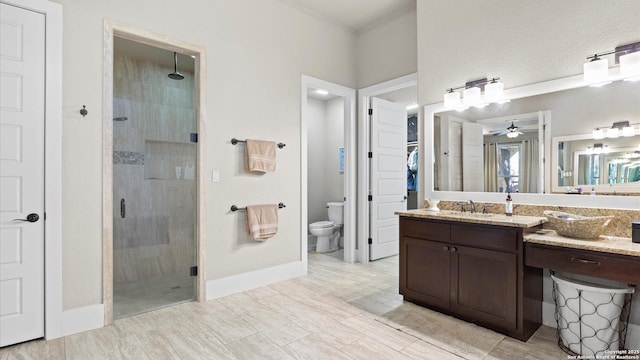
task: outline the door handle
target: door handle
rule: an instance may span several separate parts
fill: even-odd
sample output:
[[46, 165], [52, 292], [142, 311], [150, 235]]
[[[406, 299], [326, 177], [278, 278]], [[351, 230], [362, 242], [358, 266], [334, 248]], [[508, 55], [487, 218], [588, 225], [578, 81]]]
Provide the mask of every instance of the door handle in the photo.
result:
[[126, 214], [126, 206], [125, 199], [121, 199], [120, 204], [120, 212], [121, 218], [125, 218]]
[[29, 222], [33, 223], [38, 221], [39, 219], [39, 215], [35, 213], [30, 213], [32, 214], [27, 215], [26, 219], [13, 219], [13, 221], [18, 221]]
[[443, 247], [442, 245], [442, 249], [445, 251], [449, 251], [449, 246], [444, 245]]
[[403, 197], [403, 201], [406, 201], [408, 199], [406, 195], [404, 196]]
[[453, 246], [451, 248], [451, 252], [454, 253], [457, 251], [457, 248]]

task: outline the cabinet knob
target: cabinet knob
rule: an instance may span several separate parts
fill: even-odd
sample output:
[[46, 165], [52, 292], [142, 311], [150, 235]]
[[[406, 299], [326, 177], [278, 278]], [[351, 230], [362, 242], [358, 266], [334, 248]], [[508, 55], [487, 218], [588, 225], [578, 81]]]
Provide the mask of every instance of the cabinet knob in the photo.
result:
[[458, 250], [457, 249], [456, 247], [451, 247], [451, 252], [454, 253]]
[[446, 246], [446, 245], [442, 247], [443, 250], [448, 251], [449, 251], [449, 246]]

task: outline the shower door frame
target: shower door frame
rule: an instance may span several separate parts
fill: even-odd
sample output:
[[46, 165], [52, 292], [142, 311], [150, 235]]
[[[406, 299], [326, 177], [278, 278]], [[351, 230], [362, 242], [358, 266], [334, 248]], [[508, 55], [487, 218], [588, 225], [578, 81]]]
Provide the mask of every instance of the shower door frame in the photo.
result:
[[195, 56], [194, 83], [194, 90], [196, 121], [198, 136], [197, 148], [196, 197], [197, 201], [196, 210], [196, 252], [198, 270], [196, 284], [196, 296], [195, 300], [201, 302], [206, 301], [206, 285], [205, 208], [204, 145], [206, 136], [204, 123], [203, 119], [205, 115], [205, 77], [206, 71], [205, 48], [161, 35], [108, 20], [104, 20], [103, 77], [103, 217], [103, 289], [104, 325], [108, 325], [113, 323], [113, 190], [113, 71], [114, 37], [117, 37], [172, 51]]

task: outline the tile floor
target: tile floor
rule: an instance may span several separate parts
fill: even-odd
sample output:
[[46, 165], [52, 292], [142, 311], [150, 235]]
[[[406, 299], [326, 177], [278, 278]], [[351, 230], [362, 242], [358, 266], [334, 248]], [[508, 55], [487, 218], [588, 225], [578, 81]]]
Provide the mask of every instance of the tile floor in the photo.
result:
[[0, 349], [0, 360], [19, 359], [154, 359], [363, 359], [367, 360], [394, 359], [446, 360], [451, 359], [523, 359], [534, 360], [567, 359], [567, 355], [557, 348], [554, 329], [542, 327], [526, 344], [497, 333], [403, 301], [397, 293], [398, 258], [394, 257], [365, 264], [348, 264], [341, 261], [339, 252], [325, 255], [309, 252], [309, 275], [202, 303], [190, 302], [115, 321], [114, 325], [50, 341], [38, 340]]

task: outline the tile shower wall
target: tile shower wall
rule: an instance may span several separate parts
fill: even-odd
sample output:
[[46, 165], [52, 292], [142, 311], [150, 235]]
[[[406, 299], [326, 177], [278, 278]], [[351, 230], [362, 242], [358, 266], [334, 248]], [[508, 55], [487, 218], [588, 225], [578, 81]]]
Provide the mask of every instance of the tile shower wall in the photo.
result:
[[[195, 171], [185, 179], [187, 165], [195, 169], [196, 146], [190, 142], [190, 134], [196, 132], [194, 101], [194, 78], [192, 73], [182, 72], [186, 79], [178, 81], [166, 77], [173, 69], [142, 60], [121, 56], [116, 53], [114, 60], [114, 118], [127, 117], [127, 121], [113, 121], [114, 149], [114, 189], [114, 282], [128, 282], [156, 276], [186, 272], [195, 264], [195, 238], [196, 192]], [[121, 217], [120, 209], [121, 199], [126, 201], [126, 217]], [[179, 178], [175, 167], [181, 167]]]

